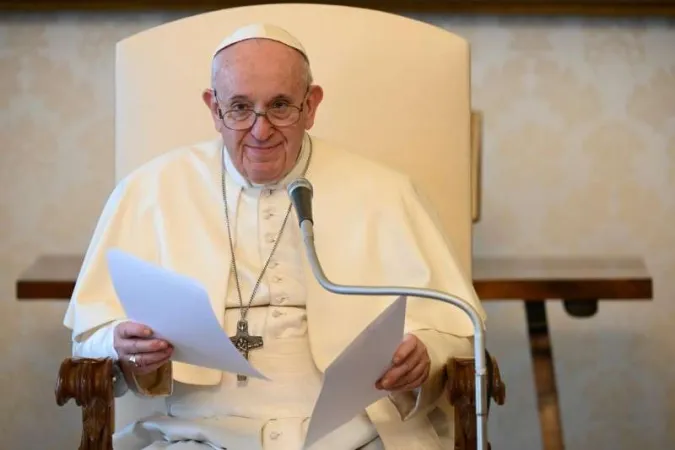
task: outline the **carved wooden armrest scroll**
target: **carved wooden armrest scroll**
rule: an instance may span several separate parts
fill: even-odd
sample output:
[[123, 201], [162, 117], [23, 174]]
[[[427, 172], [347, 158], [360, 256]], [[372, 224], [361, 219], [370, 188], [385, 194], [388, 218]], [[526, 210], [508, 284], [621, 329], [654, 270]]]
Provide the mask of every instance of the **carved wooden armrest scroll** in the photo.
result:
[[[448, 363], [447, 368], [448, 382], [447, 386], [450, 403], [455, 407], [455, 450], [464, 450], [475, 449], [477, 444], [477, 434], [475, 398], [475, 363], [473, 358], [451, 358]], [[499, 405], [503, 405], [505, 401], [505, 385], [502, 380], [497, 362], [493, 357], [489, 357], [487, 378], [488, 412], [490, 400], [494, 400]], [[488, 449], [492, 448], [488, 443]]]
[[67, 358], [62, 362], [59, 372], [55, 391], [57, 404], [62, 406], [72, 399], [82, 408], [83, 428], [79, 450], [112, 450], [112, 436], [114, 429], [114, 415], [113, 364], [112, 359], [101, 359]]

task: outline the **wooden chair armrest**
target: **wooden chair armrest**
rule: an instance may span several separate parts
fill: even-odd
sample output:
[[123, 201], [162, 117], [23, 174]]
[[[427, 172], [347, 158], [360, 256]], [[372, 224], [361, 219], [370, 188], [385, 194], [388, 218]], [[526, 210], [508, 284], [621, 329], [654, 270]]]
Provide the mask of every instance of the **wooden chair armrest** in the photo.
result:
[[[474, 450], [477, 445], [477, 434], [475, 398], [475, 358], [451, 358], [447, 365], [447, 375], [448, 379], [447, 388], [450, 403], [454, 406], [455, 438], [455, 450]], [[488, 414], [490, 409], [490, 401], [494, 400], [498, 405], [503, 405], [505, 401], [505, 385], [502, 380], [496, 359], [488, 354], [486, 359], [487, 365], [487, 380]], [[488, 442], [488, 449], [492, 448]]]
[[[113, 360], [106, 359], [67, 358], [62, 363], [58, 375], [55, 392], [57, 405], [62, 406], [72, 399], [82, 408], [83, 430], [79, 450], [112, 450], [112, 435], [114, 431], [114, 383]], [[473, 358], [451, 358], [446, 367], [448, 380], [447, 391], [450, 402], [455, 408], [455, 450], [471, 450], [476, 448], [475, 395], [475, 374]], [[505, 389], [496, 360], [488, 355], [488, 375], [487, 379], [488, 407], [491, 399], [501, 406], [505, 401]]]
[[79, 450], [113, 450], [112, 443], [112, 435], [114, 431], [114, 383], [113, 360], [107, 359], [66, 358], [61, 364], [55, 389], [56, 401], [59, 406], [65, 405], [69, 400], [74, 399], [76, 404], [82, 408], [83, 431]]

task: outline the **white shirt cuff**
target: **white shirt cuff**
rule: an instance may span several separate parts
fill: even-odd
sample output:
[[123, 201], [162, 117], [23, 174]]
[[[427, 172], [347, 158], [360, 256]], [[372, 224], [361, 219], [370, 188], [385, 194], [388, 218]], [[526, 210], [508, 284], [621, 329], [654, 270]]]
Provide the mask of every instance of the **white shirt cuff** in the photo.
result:
[[87, 337], [83, 337], [81, 342], [73, 341], [72, 352], [74, 357], [85, 358], [110, 358], [117, 362], [119, 357], [114, 347], [114, 331], [116, 326], [121, 323], [127, 320], [126, 319], [114, 321], [97, 329], [94, 333]]

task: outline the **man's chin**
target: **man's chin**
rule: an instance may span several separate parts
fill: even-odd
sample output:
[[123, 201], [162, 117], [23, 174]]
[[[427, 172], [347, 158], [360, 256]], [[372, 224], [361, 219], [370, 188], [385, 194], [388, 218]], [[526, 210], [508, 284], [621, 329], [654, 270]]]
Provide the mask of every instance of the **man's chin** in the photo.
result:
[[260, 168], [261, 164], [257, 164], [249, 162], [249, 166], [246, 171], [248, 180], [252, 183], [257, 184], [275, 184], [283, 178], [283, 171], [276, 168], [270, 169], [266, 169]]
[[277, 175], [268, 174], [252, 173], [248, 178], [251, 183], [261, 185], [271, 185], [276, 184], [280, 181], [282, 177]]

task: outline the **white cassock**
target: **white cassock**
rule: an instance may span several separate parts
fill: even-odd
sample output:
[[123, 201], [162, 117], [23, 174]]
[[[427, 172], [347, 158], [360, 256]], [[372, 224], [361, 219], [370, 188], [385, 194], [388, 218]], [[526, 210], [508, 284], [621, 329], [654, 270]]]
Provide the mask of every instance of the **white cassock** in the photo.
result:
[[[233, 167], [220, 139], [171, 151], [142, 166], [118, 184], [106, 204], [89, 247], [63, 324], [73, 330], [73, 356], [117, 358], [112, 339], [112, 327], [126, 318], [109, 279], [104, 252], [112, 246], [201, 281], [209, 294], [214, 311], [228, 334], [233, 335], [240, 316], [239, 300], [232, 270], [221, 182], [221, 167], [226, 166], [226, 191], [243, 303], [247, 304], [255, 283], [273, 247], [290, 203], [284, 185], [303, 174], [314, 186], [315, 241], [319, 257], [328, 276], [338, 283], [370, 285], [401, 285], [439, 289], [469, 300], [484, 315], [473, 288], [407, 177], [306, 134], [296, 168], [276, 186], [251, 186]], [[315, 281], [307, 260], [293, 209], [247, 315], [251, 334], [264, 336], [264, 347], [249, 352], [251, 364], [274, 381], [266, 382], [250, 378], [242, 385], [233, 374], [176, 362], [169, 363], [152, 375], [137, 377], [131, 391], [143, 396], [166, 396], [166, 414], [138, 421], [115, 434], [115, 449], [172, 448], [224, 448], [242, 450], [299, 450], [321, 385], [321, 372], [393, 299], [384, 297], [339, 296], [326, 291]], [[452, 448], [454, 436], [452, 410], [443, 394], [446, 361], [452, 356], [472, 356], [472, 323], [458, 308], [438, 302], [409, 297], [404, 330], [415, 334], [426, 344], [431, 360], [430, 377], [416, 393], [390, 394], [312, 447], [327, 450]]]

